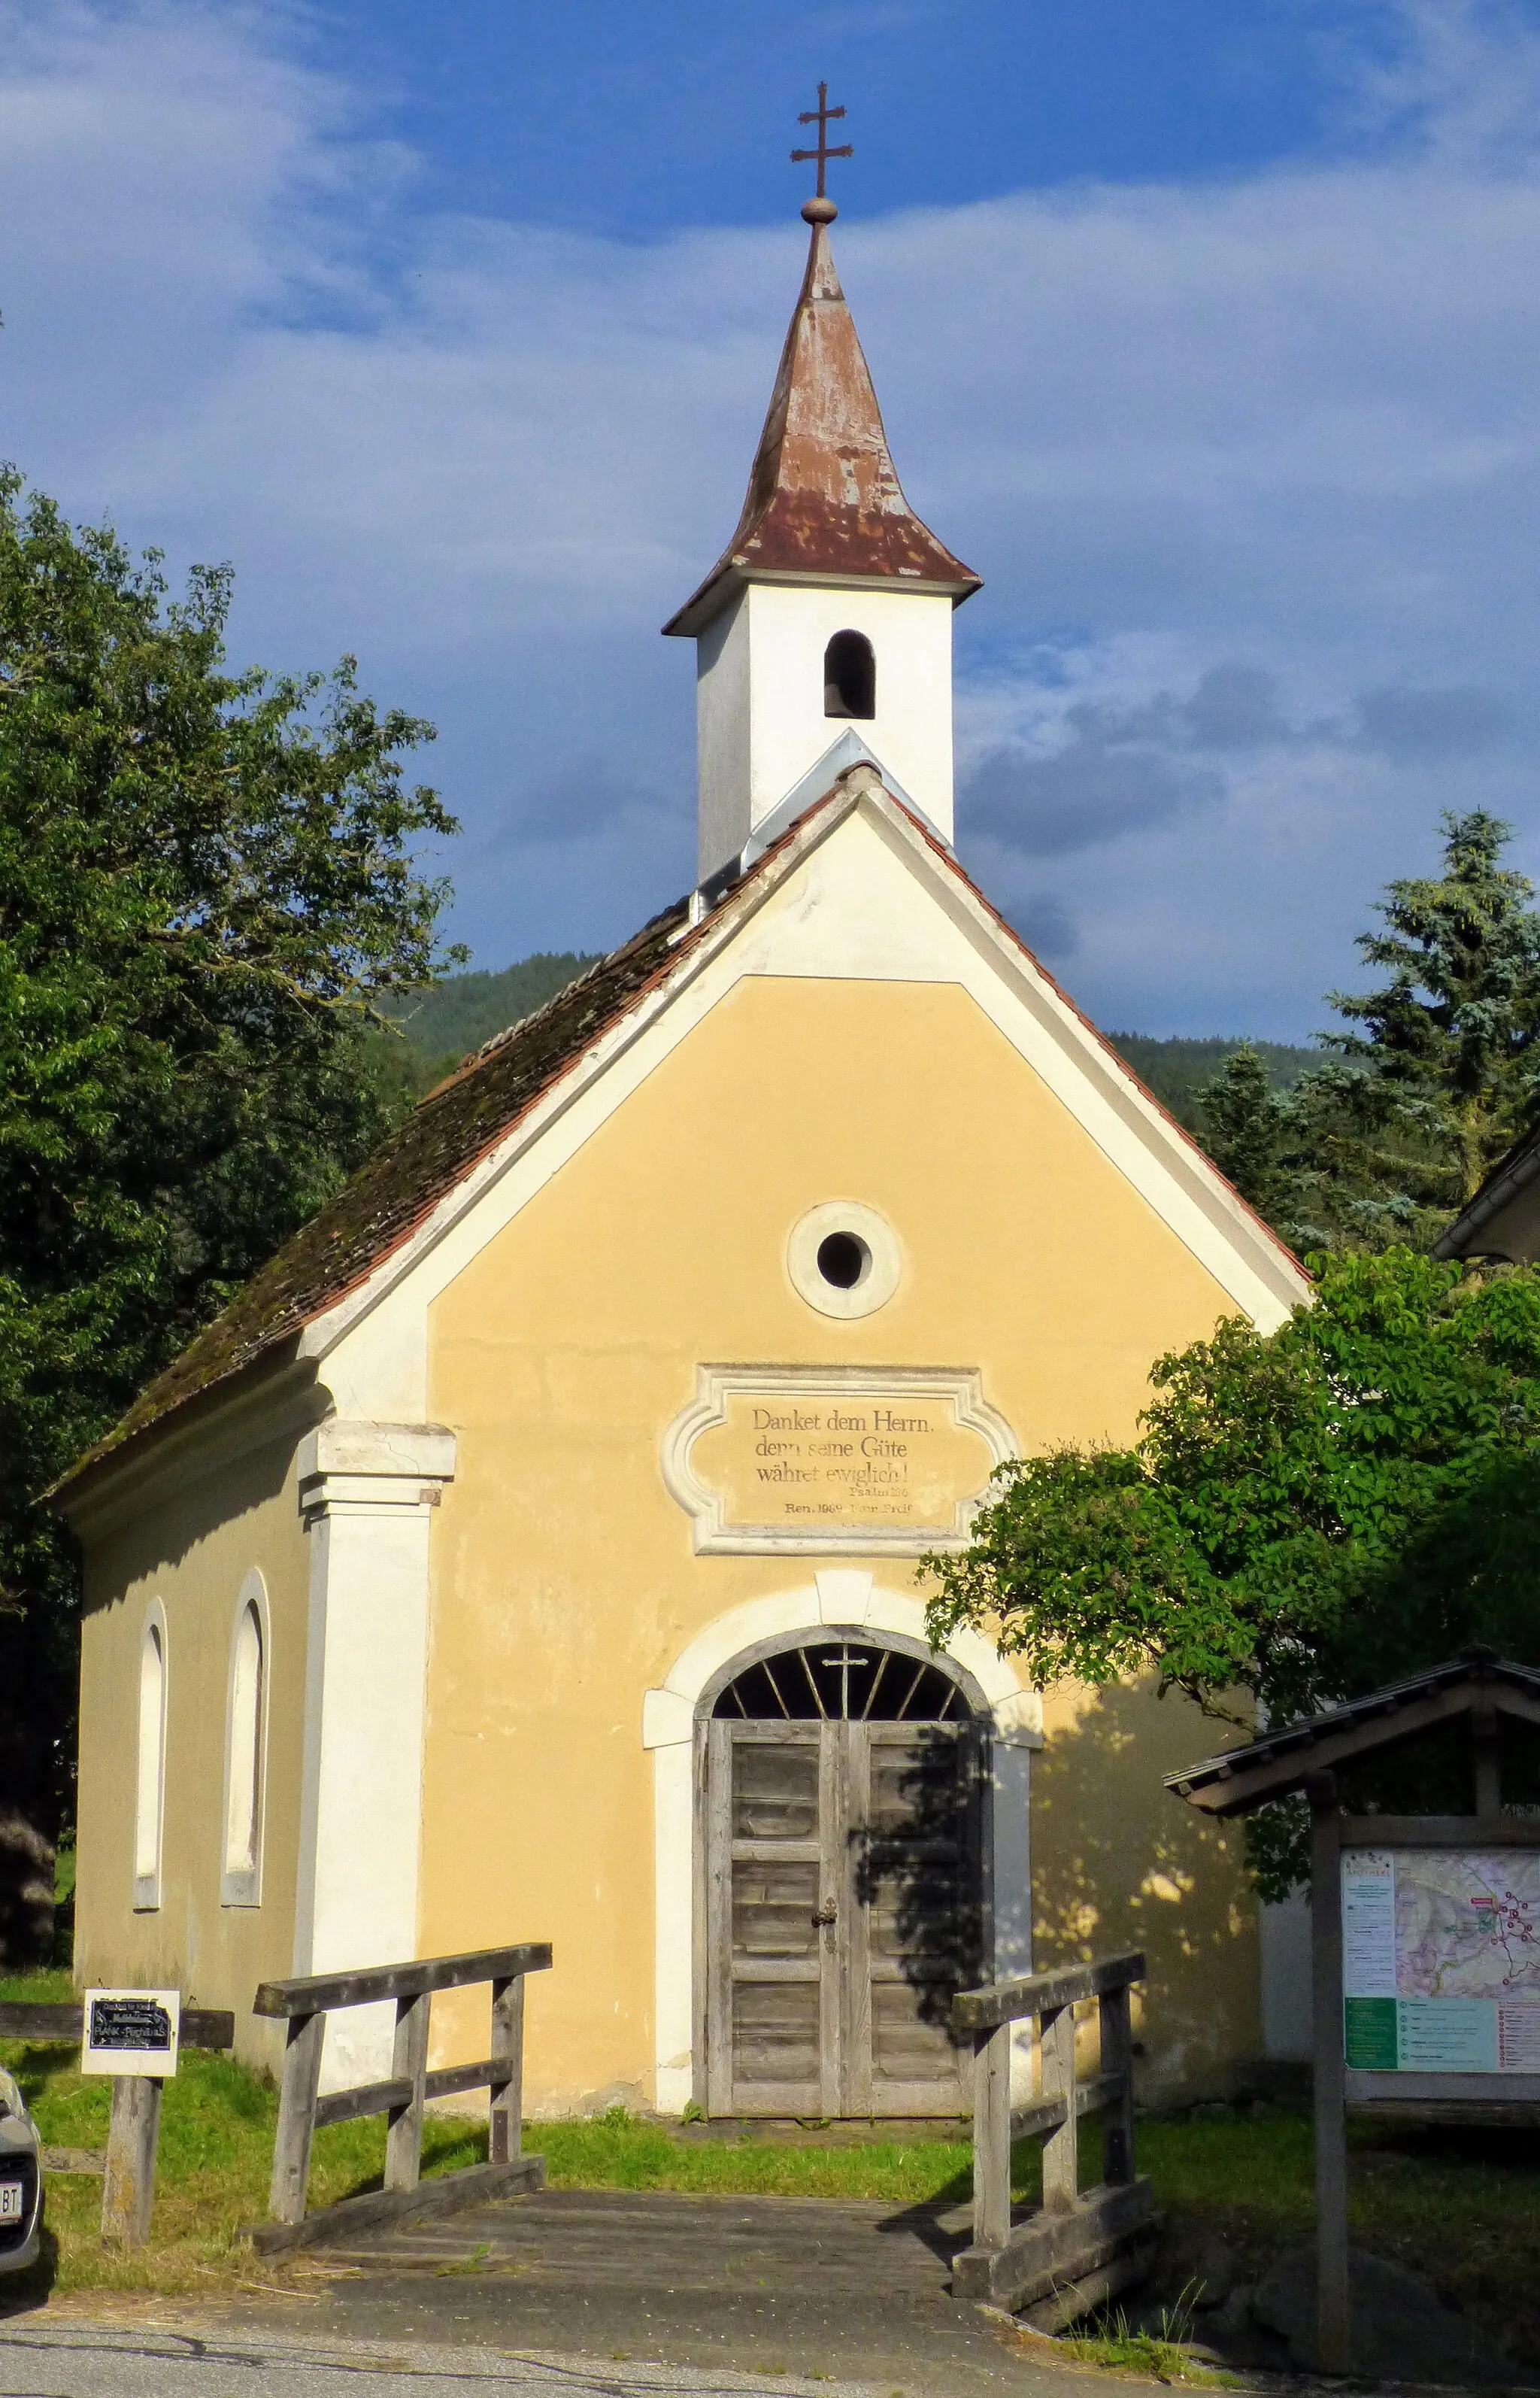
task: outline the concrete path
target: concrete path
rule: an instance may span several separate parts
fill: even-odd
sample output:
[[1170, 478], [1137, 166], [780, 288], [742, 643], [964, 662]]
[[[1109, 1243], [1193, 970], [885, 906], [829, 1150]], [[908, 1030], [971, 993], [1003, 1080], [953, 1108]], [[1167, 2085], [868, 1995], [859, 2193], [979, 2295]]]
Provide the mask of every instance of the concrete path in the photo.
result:
[[[837, 2376], [698, 2370], [677, 2363], [497, 2348], [462, 2337], [453, 2341], [356, 2337], [209, 2317], [175, 2323], [138, 2321], [129, 2308], [114, 2324], [38, 2314], [0, 2322], [0, 2398], [910, 2398], [903, 2385], [850, 2381]], [[1026, 2365], [1011, 2376], [1011, 2387], [1032, 2398], [1086, 2398], [1084, 2378], [1038, 2374]], [[909, 2390], [959, 2388], [945, 2376], [938, 2382], [911, 2378]]]
[[[856, 2202], [569, 2189], [542, 2193], [367, 2236], [345, 2248], [316, 2252], [316, 2264], [347, 2271], [327, 2286], [322, 2318], [331, 2329], [364, 2327], [420, 2337], [468, 2337], [501, 2346], [667, 2361], [690, 2366], [834, 2377], [951, 2398], [1019, 2390], [1059, 2366], [1053, 2348], [1030, 2343], [1051, 2364], [1026, 2364], [1021, 2339], [950, 2296], [950, 2256], [967, 2239], [965, 2212]], [[1057, 2368], [1083, 2398], [1084, 2378]]]
[[0, 2322], [0, 2398], [878, 2398], [874, 2390], [826, 2379], [698, 2373], [673, 2366], [534, 2354], [511, 2355], [477, 2346], [408, 2341], [352, 2340], [208, 2324], [193, 2330], [38, 2319]]
[[843, 2202], [614, 2191], [559, 2191], [520, 2198], [359, 2238], [346, 2249], [302, 2253], [285, 2272], [292, 2296], [183, 2311], [172, 2300], [103, 2300], [87, 2324], [48, 2309], [0, 2319], [0, 2398], [423, 2398], [460, 2390], [560, 2391], [577, 2398], [638, 2398], [650, 2391], [835, 2398], [847, 2387], [870, 2398], [1091, 2398], [1095, 2377], [1071, 2367], [1052, 2346], [950, 2298], [949, 2257], [965, 2234], [952, 2214]]

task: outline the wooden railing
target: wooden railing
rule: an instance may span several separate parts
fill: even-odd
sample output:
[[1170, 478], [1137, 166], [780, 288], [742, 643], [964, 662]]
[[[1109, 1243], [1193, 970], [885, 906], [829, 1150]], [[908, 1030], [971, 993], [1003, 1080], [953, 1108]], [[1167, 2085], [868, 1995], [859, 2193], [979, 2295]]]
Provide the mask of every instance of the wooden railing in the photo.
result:
[[[148, 2240], [152, 2225], [163, 2082], [160, 2077], [136, 2074], [115, 2076], [113, 2084], [108, 2142], [103, 2160], [102, 2240], [111, 2246], [137, 2246]], [[81, 2043], [84, 2030], [84, 2000], [58, 2002], [0, 2002], [0, 2039]], [[229, 2052], [234, 2041], [234, 2015], [228, 2010], [181, 2008], [179, 2040], [181, 2046]]]
[[[1135, 2173], [1130, 1989], [1145, 1973], [1143, 1954], [1129, 1952], [1094, 1962], [999, 1982], [957, 1995], [950, 2010], [953, 2032], [974, 2040], [973, 2242], [953, 2260], [955, 2295], [1023, 2311], [1041, 2330], [1060, 2328], [1131, 2283], [1144, 2270], [1155, 2209], [1149, 2184]], [[1042, 2097], [1013, 2111], [1011, 2103], [1011, 2026], [1033, 2018], [1040, 2025]], [[1011, 2142], [1031, 2135], [1042, 2138], [1041, 2209], [1015, 2226], [1011, 2216]], [[1085, 2192], [1079, 2188], [1078, 2123], [1091, 2111], [1102, 2115], [1103, 2182]], [[1099, 2070], [1084, 2080], [1078, 2074], [1076, 2006], [1096, 2001], [1100, 2028]]]
[[[552, 1966], [549, 1944], [526, 1945], [262, 1984], [255, 1994], [253, 2014], [288, 2021], [268, 2223], [252, 2229], [250, 2236], [262, 2252], [325, 2241], [380, 2221], [427, 2211], [448, 2212], [510, 2186], [542, 2187], [543, 2159], [521, 2154], [524, 1976]], [[381, 2112], [388, 2116], [383, 2189], [307, 2214], [307, 2188], [313, 2135], [319, 2127]], [[333, 2011], [394, 2000], [396, 2011], [392, 2071], [389, 2079], [319, 2095], [319, 2079], [327, 2018]], [[421, 2182], [422, 2139], [426, 2101], [483, 2088], [490, 2091], [489, 2162]], [[427, 2070], [433, 1994], [485, 1982], [492, 1986], [489, 2054], [475, 2064]]]

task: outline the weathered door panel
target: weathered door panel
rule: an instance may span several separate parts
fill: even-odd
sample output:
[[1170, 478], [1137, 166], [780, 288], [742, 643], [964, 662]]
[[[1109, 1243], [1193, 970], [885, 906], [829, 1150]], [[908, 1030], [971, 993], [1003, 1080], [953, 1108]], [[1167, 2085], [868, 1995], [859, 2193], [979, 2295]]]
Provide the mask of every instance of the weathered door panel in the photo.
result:
[[713, 1721], [706, 1726], [704, 1794], [707, 2110], [714, 2115], [954, 2115], [965, 2106], [960, 2057], [945, 2028], [951, 1992], [977, 1979], [980, 1963], [980, 1739], [968, 1723]]
[[866, 1753], [863, 1773], [865, 1811], [852, 1833], [869, 1992], [869, 2031], [857, 2105], [859, 2111], [891, 2116], [958, 2113], [968, 2105], [961, 2054], [947, 2029], [951, 1996], [977, 1980], [983, 1959], [980, 1870], [981, 1742], [971, 1725], [877, 1723], [850, 1728]]
[[708, 2110], [715, 2115], [824, 2114], [831, 2077], [825, 1983], [832, 1980], [820, 1915], [824, 1870], [824, 1829], [830, 1811], [830, 1764], [822, 1728], [713, 1722], [707, 1727], [706, 1790]]

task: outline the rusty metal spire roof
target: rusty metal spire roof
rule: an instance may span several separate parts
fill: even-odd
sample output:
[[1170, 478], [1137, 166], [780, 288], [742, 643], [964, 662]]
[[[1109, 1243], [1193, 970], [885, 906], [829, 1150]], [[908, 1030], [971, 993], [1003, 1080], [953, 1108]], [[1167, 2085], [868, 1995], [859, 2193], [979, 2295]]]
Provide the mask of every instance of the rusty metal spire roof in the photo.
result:
[[850, 152], [826, 147], [826, 120], [844, 112], [827, 109], [822, 85], [819, 111], [805, 113], [802, 122], [819, 122], [819, 148], [792, 155], [818, 159], [818, 194], [801, 206], [811, 231], [808, 264], [784, 347], [738, 527], [728, 547], [702, 586], [663, 628], [666, 634], [695, 635], [744, 580], [892, 581], [919, 591], [944, 592], [957, 604], [979, 587], [982, 580], [944, 547], [909, 506], [893, 465], [872, 380], [833, 261], [828, 230], [837, 209], [824, 192], [824, 160]]

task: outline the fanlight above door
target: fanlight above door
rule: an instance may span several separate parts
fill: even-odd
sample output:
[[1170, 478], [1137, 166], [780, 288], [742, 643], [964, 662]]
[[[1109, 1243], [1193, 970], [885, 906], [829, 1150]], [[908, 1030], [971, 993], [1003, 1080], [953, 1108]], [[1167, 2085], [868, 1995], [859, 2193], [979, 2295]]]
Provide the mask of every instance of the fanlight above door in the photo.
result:
[[698, 1784], [704, 1955], [698, 2017], [705, 2071], [697, 2094], [712, 2116], [956, 2116], [967, 2104], [948, 2017], [952, 1993], [979, 1980], [984, 1932], [980, 1864], [984, 1728], [955, 1672], [915, 1641], [886, 1643], [850, 1628], [810, 1633], [739, 1664], [700, 1727], [704, 1770]]
[[942, 1664], [903, 1650], [826, 1635], [776, 1651], [747, 1665], [723, 1689], [711, 1713], [719, 1720], [867, 1722], [969, 1721], [972, 1712], [957, 1681]]

